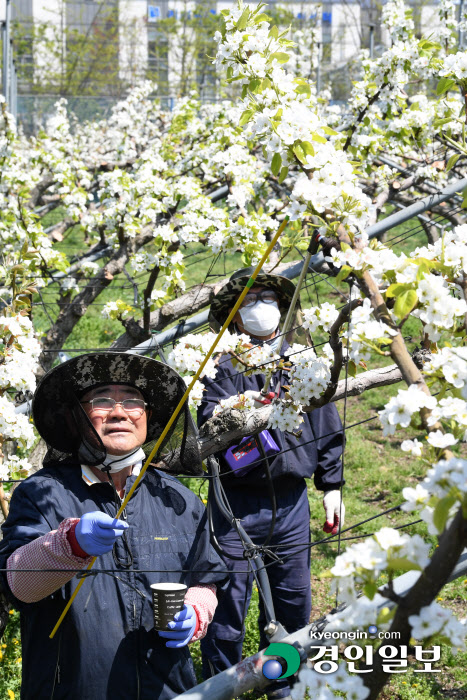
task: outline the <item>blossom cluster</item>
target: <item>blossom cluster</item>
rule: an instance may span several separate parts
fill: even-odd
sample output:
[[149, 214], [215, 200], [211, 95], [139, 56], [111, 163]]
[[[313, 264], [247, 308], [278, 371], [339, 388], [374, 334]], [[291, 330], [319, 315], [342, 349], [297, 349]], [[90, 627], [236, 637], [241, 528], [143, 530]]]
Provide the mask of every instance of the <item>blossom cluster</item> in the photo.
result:
[[350, 603], [354, 601], [357, 596], [356, 585], [362, 587], [368, 598], [372, 599], [376, 591], [375, 582], [382, 571], [404, 569], [422, 570], [429, 562], [429, 554], [430, 545], [424, 542], [419, 535], [410, 536], [392, 528], [383, 527], [372, 538], [368, 538], [363, 542], [349, 546], [345, 552], [337, 557], [334, 565], [331, 569], [335, 586], [343, 600]]
[[122, 300], [118, 299], [117, 300], [108, 302], [105, 304], [102, 310], [102, 317], [114, 320], [119, 319], [123, 319], [127, 317], [131, 311], [133, 311], [132, 307]]
[[238, 410], [242, 410], [246, 411], [255, 408], [255, 402], [253, 398], [245, 394], [237, 394], [239, 395], [234, 395], [226, 399], [221, 399], [214, 409], [213, 415], [216, 415], [225, 409], [234, 408]]
[[344, 151], [326, 138], [336, 134], [321, 117], [316, 97], [304, 78], [293, 78], [293, 71], [287, 72], [285, 65], [289, 60], [290, 40], [279, 34], [277, 27], [271, 26], [268, 17], [260, 12], [260, 8], [253, 10], [240, 3], [238, 7], [223, 12], [225, 27], [214, 36], [219, 45], [215, 61], [218, 68], [226, 68], [227, 81], [243, 86], [242, 99], [237, 109], [240, 126], [245, 126], [247, 139], [263, 145], [263, 151], [273, 174], [279, 178], [279, 182], [286, 181], [289, 169], [297, 163], [314, 175], [312, 180], [306, 175], [299, 176], [293, 185], [290, 205], [285, 211], [292, 220], [301, 218], [307, 213], [321, 214], [332, 208], [336, 221], [352, 230], [361, 229], [366, 223], [371, 202], [360, 187], [353, 167]]
[[399, 390], [397, 396], [391, 398], [385, 408], [378, 412], [383, 428], [383, 435], [393, 435], [398, 426], [406, 428], [410, 425], [413, 416], [423, 408], [431, 410], [435, 408], [437, 403], [435, 397], [431, 396], [420, 389], [415, 385], [411, 385], [407, 389]]
[[298, 674], [298, 681], [294, 684], [291, 694], [292, 700], [303, 700], [307, 695], [315, 700], [333, 700], [341, 697], [345, 697], [349, 700], [365, 700], [371, 691], [365, 686], [361, 677], [348, 674], [345, 663], [340, 663], [337, 671], [324, 675], [306, 667], [302, 667]]
[[439, 534], [448, 526], [455, 515], [460, 505], [465, 504], [467, 493], [467, 461], [459, 458], [454, 457], [449, 460], [440, 460], [433, 468], [429, 470], [425, 479], [414, 488], [410, 487], [404, 488], [403, 494], [406, 501], [401, 508], [407, 511], [420, 511], [420, 517], [428, 524], [428, 531], [432, 534]]
[[40, 351], [40, 346], [34, 334], [32, 323], [27, 316], [18, 314], [10, 317], [0, 316], [0, 336], [3, 340], [4, 350], [0, 352], [1, 361], [0, 368], [0, 386], [3, 391], [11, 389], [24, 392], [34, 392], [36, 385], [36, 379], [35, 374], [37, 370]]
[[457, 619], [451, 611], [442, 607], [434, 600], [430, 605], [422, 608], [418, 614], [409, 616], [408, 621], [412, 628], [412, 637], [419, 640], [436, 637], [436, 641], [443, 641], [451, 646], [451, 648], [454, 653], [458, 650], [464, 650], [466, 645], [467, 630], [467, 626]]

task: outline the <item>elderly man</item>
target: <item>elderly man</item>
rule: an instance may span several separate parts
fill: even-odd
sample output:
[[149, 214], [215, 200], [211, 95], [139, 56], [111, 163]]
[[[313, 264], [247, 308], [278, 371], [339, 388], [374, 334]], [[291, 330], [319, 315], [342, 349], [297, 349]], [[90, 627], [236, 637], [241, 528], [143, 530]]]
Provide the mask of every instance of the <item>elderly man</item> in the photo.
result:
[[[290, 634], [308, 624], [311, 609], [310, 572], [310, 515], [305, 478], [313, 477], [316, 488], [324, 492], [325, 531], [336, 533], [344, 513], [339, 491], [342, 475], [343, 430], [336, 408], [333, 404], [306, 414], [298, 435], [268, 429], [278, 449], [269, 459], [276, 504], [274, 531], [268, 546], [283, 561], [275, 562], [266, 557], [276, 617]], [[244, 573], [247, 560], [242, 557], [241, 543], [236, 533], [222, 516], [215, 502], [211, 497], [209, 502], [216, 539], [223, 548], [225, 563], [231, 571], [229, 586], [219, 605], [207, 635], [202, 641], [203, 669], [207, 677], [240, 661], [245, 630], [244, 621], [250, 600], [253, 576]], [[295, 287], [289, 280], [279, 275], [261, 273], [234, 318], [231, 331], [249, 334], [252, 344], [270, 343], [275, 350], [279, 347], [281, 315], [285, 314], [293, 296]], [[219, 456], [224, 490], [233, 512], [255, 543], [262, 544], [270, 534], [270, 528], [274, 515], [264, 464], [260, 461], [249, 471], [235, 471], [225, 454]], [[219, 400], [247, 392], [255, 399], [257, 407], [271, 399], [260, 394], [265, 382], [264, 375], [249, 376], [234, 368], [229, 356], [219, 359], [217, 377], [204, 380], [205, 392], [197, 415], [200, 425], [210, 418]], [[249, 278], [250, 270], [239, 270], [215, 297], [211, 306], [210, 319], [214, 327], [222, 325]], [[284, 396], [283, 385], [288, 383], [286, 374], [275, 372], [269, 388], [278, 396]], [[290, 695], [287, 680], [275, 684], [267, 691], [270, 698], [285, 698]], [[260, 649], [268, 645], [264, 629], [265, 618], [263, 607], [260, 600]], [[289, 347], [287, 341], [282, 349], [283, 354]]]
[[[102, 353], [81, 356], [51, 370], [40, 383], [33, 401], [33, 416], [37, 429], [49, 446], [43, 469], [21, 483], [13, 494], [10, 513], [3, 527], [3, 540], [0, 546], [0, 567], [8, 570], [2, 581], [21, 614], [23, 673], [21, 697], [25, 700], [148, 700], [172, 698], [196, 684], [191, 657], [186, 644], [203, 636], [217, 606], [216, 589], [225, 585], [224, 565], [209, 544], [205, 510], [199, 500], [176, 480], [149, 466], [120, 519], [114, 518], [124, 496], [134, 482], [152, 446], [161, 433], [186, 387], [177, 372], [151, 359], [123, 353]], [[162, 582], [185, 583], [188, 588], [184, 607], [165, 632], [155, 632], [150, 584]], [[48, 637], [78, 582], [76, 574], [86, 568], [93, 557], [99, 558], [53, 639]], [[179, 455], [183, 464], [185, 448], [191, 440], [183, 414], [163, 447], [166, 454], [176, 434], [184, 437]]]

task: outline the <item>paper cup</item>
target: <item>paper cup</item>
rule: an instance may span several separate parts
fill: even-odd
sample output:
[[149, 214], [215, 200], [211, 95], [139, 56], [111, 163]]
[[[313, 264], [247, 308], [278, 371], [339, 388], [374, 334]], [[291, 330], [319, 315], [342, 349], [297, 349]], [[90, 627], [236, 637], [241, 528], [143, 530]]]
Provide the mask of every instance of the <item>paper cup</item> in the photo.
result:
[[150, 586], [153, 598], [154, 626], [155, 630], [168, 630], [167, 624], [173, 620], [175, 614], [183, 609], [185, 595], [187, 588], [186, 584], [168, 583], [157, 583]]

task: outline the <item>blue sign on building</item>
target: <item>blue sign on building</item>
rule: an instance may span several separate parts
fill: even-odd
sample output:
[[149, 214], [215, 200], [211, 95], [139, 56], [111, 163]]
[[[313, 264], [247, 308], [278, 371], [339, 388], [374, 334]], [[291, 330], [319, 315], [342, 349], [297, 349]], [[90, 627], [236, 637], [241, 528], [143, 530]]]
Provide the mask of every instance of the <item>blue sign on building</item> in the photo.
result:
[[148, 21], [150, 22], [154, 22], [161, 18], [161, 10], [159, 6], [152, 5], [148, 5]]
[[322, 15], [322, 21], [325, 22], [331, 23], [332, 21], [332, 12], [323, 12]]

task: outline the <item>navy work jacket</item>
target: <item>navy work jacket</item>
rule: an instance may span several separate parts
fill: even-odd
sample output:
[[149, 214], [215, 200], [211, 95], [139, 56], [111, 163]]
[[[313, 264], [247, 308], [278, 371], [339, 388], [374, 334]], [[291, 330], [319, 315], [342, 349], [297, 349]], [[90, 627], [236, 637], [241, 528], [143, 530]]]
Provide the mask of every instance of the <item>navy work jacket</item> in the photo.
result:
[[[48, 637], [79, 581], [76, 577], [53, 594], [35, 603], [26, 604], [14, 598], [8, 588], [6, 574], [2, 574], [2, 583], [21, 614], [23, 675], [21, 698], [25, 700], [168, 700], [196, 685], [192, 660], [187, 647], [169, 650], [153, 628], [154, 624], [150, 584], [162, 581], [181, 582], [189, 586], [214, 583], [221, 588], [226, 584], [225, 566], [210, 545], [204, 506], [194, 494], [173, 478], [150, 467], [129, 502], [126, 511], [128, 541], [134, 560], [130, 571], [116, 564], [111, 552], [98, 557], [93, 570], [112, 569], [118, 577], [102, 573], [87, 578], [53, 640]], [[3, 540], [0, 544], [0, 568], [5, 568], [8, 557], [19, 547], [57, 528], [63, 519], [98, 510], [115, 517], [116, 509], [112, 488], [108, 482], [89, 486], [83, 481], [79, 464], [65, 466], [44, 468], [20, 484], [14, 491], [9, 515], [3, 526]], [[120, 538], [117, 543], [119, 559], [125, 559], [125, 551]], [[126, 483], [127, 492], [136, 477], [131, 476]]]
[[[267, 428], [282, 452], [276, 456], [269, 457], [271, 473], [275, 483], [276, 492], [295, 488], [299, 479], [313, 476], [316, 488], [325, 491], [339, 488], [342, 474], [342, 466], [341, 459], [344, 441], [343, 428], [335, 404], [328, 404], [309, 413], [304, 414], [304, 421], [300, 424], [301, 436], [296, 438], [293, 434]], [[264, 375], [247, 376], [234, 368], [229, 355], [224, 355], [219, 362], [215, 379], [203, 378], [205, 390], [198, 412], [198, 424], [201, 425], [210, 418], [220, 400], [250, 390], [259, 391], [264, 387], [265, 379]], [[265, 485], [265, 470], [261, 464], [243, 476], [234, 476], [222, 454], [218, 454], [221, 470], [224, 474], [222, 481], [223, 485], [229, 488], [242, 488], [246, 485], [263, 489]], [[280, 385], [280, 396], [284, 396], [283, 384], [288, 384], [287, 372], [279, 371], [273, 374], [269, 389], [273, 391]], [[285, 342], [283, 350], [289, 346]]]

